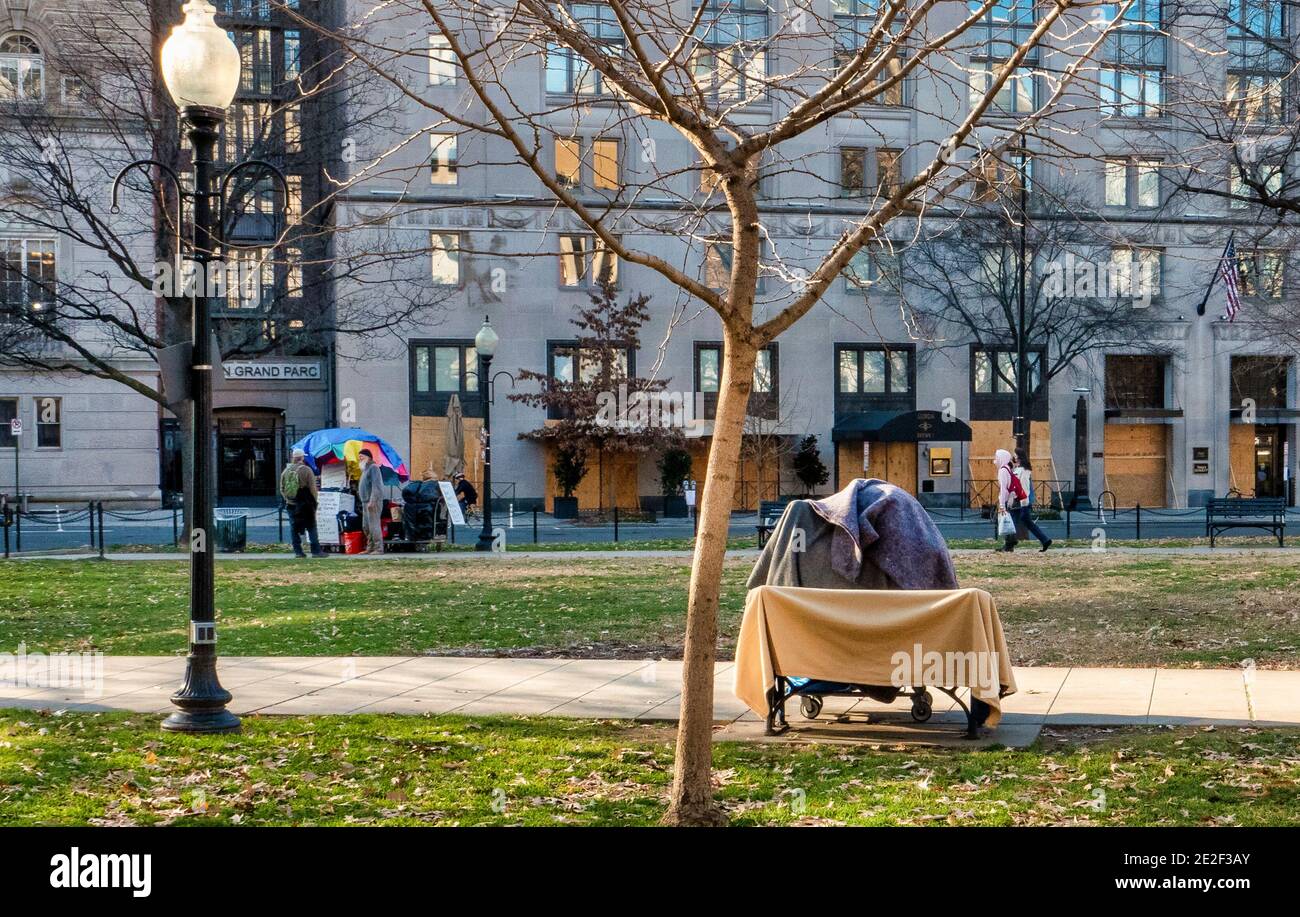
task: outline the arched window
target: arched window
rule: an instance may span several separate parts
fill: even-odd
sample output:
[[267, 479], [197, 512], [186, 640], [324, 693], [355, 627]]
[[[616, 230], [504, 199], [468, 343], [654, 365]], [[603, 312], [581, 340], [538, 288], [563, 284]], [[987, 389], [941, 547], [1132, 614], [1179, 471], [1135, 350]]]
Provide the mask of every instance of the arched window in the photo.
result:
[[44, 96], [44, 59], [40, 48], [29, 36], [15, 33], [0, 40], [0, 101], [40, 101]]

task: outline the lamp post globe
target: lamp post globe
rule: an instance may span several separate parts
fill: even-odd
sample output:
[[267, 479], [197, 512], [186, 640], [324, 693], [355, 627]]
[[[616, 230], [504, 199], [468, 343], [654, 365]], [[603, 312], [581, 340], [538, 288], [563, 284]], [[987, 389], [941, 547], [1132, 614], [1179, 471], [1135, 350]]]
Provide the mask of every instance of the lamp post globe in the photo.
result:
[[[232, 732], [240, 728], [240, 719], [226, 708], [233, 696], [220, 684], [217, 669], [214, 581], [214, 544], [215, 458], [211, 436], [213, 410], [211, 303], [202, 280], [193, 299], [190, 386], [193, 483], [191, 523], [188, 535], [190, 564], [190, 643], [182, 686], [170, 698], [176, 709], [162, 724], [163, 730], [194, 733]], [[215, 8], [205, 0], [190, 0], [183, 7], [186, 17], [163, 44], [160, 63], [164, 82], [181, 112], [193, 151], [192, 238], [191, 255], [200, 278], [208, 277], [208, 266], [218, 249], [223, 229], [214, 223], [215, 150], [225, 110], [232, 103], [240, 81], [240, 54], [226, 32], [214, 23]]]
[[494, 546], [492, 518], [491, 463], [491, 384], [490, 371], [491, 363], [500, 338], [490, 324], [489, 319], [486, 315], [483, 324], [475, 338], [476, 353], [479, 361], [478, 376], [480, 398], [483, 409], [483, 498], [482, 509], [483, 525], [475, 548], [479, 551], [492, 551]]
[[214, 18], [216, 10], [207, 0], [189, 0], [183, 8], [185, 20], [174, 29], [161, 48], [160, 64], [164, 82], [173, 100], [180, 109], [198, 107], [224, 111], [232, 103], [239, 86], [241, 65], [239, 51], [225, 30], [216, 25]]

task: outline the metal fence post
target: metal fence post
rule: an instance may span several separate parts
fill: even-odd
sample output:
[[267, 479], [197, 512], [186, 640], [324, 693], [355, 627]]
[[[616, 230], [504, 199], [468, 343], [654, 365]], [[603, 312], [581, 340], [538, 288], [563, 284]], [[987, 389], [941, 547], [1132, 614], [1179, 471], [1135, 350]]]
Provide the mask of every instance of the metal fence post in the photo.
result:
[[1140, 541], [1141, 539], [1141, 505], [1139, 501], [1135, 506], [1136, 524], [1135, 533], [1135, 540]]
[[284, 543], [283, 526], [283, 518], [284, 502], [282, 498], [277, 505], [278, 543]]
[[613, 509], [614, 534], [614, 542], [618, 544], [619, 538], [619, 511], [616, 504]]
[[1067, 506], [1066, 511], [1066, 539], [1068, 542], [1071, 538], [1071, 511]]
[[4, 536], [4, 555], [5, 559], [9, 559], [10, 555], [10, 536], [9, 529], [11, 521], [11, 512], [7, 504], [0, 510], [4, 517], [0, 520], [3, 524]]
[[538, 508], [534, 506], [532, 514], [532, 527], [533, 543], [538, 544]]
[[179, 543], [179, 536], [178, 513], [177, 508], [173, 505], [172, 510], [173, 547]]
[[96, 548], [96, 529], [95, 506], [93, 501], [88, 501], [88, 517], [90, 541], [89, 546], [92, 551]]
[[15, 527], [16, 549], [17, 553], [22, 553], [22, 517], [23, 513], [22, 506], [22, 502], [17, 502], [15, 510]]
[[103, 501], [99, 501], [98, 510], [97, 516], [99, 533], [99, 559], [105, 559], [104, 515]]

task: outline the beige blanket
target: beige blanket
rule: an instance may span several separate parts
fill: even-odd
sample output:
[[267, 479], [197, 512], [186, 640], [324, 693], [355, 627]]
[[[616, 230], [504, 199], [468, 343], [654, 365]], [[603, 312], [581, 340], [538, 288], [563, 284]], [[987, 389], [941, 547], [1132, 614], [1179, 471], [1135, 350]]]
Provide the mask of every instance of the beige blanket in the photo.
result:
[[874, 685], [968, 687], [992, 708], [986, 724], [994, 727], [1000, 719], [1000, 697], [1016, 692], [1016, 686], [1002, 628], [992, 596], [980, 589], [932, 590], [849, 590], [759, 586], [749, 591], [737, 645], [734, 688], [736, 696], [762, 717], [767, 713], [766, 692], [778, 674], [847, 683]]

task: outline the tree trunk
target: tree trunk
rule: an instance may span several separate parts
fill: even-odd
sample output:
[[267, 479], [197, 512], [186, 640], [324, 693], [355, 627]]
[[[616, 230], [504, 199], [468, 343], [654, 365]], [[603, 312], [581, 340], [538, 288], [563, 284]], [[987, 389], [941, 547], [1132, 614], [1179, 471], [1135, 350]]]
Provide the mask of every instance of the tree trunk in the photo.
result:
[[717, 647], [719, 595], [744, 424], [756, 359], [756, 349], [747, 337], [726, 333], [724, 365], [702, 501], [689, 590], [684, 653], [683, 684], [670, 805], [663, 822], [670, 825], [721, 825], [726, 817], [713, 801], [711, 784], [714, 671]]

